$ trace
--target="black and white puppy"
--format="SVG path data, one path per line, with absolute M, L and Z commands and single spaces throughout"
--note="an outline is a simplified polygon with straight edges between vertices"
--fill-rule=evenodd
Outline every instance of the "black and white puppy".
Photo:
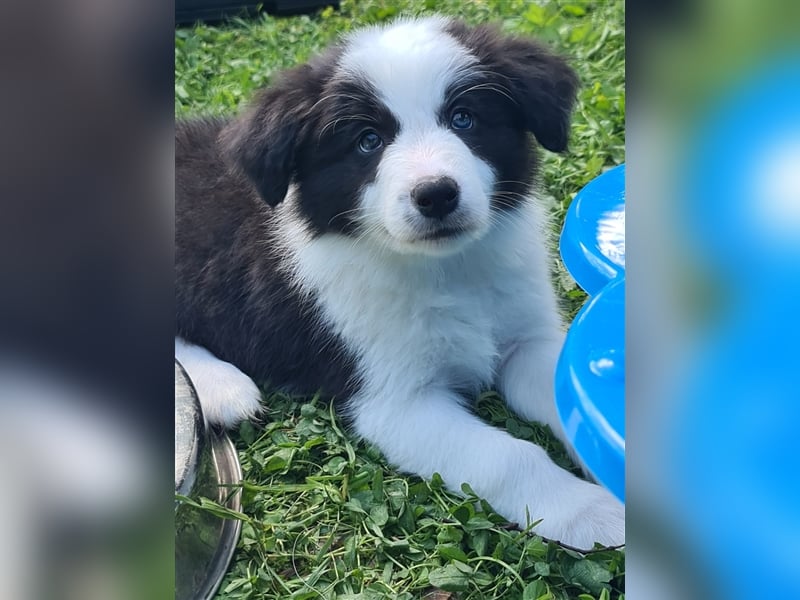
M 553 373 L 564 335 L 549 277 L 542 211 L 531 194 L 537 165 L 531 137 L 551 152 L 565 150 L 577 79 L 565 62 L 531 40 L 505 37 L 492 27 L 470 28 L 456 21 L 436 17 L 406 20 L 357 32 L 322 56 L 289 71 L 259 95 L 250 110 L 235 120 L 203 120 L 178 123 L 176 146 L 177 356 L 192 377 L 209 421 L 228 426 L 258 413 L 260 395 L 252 380 L 293 391 L 334 395 L 353 432 L 377 445 L 397 468 L 429 478 L 436 471 L 453 490 L 466 481 L 501 514 L 524 525 L 529 514 L 542 535 L 580 547 L 624 543 L 624 508 L 608 492 L 555 466 L 543 449 L 485 424 L 470 411 L 468 398 L 485 387 L 498 386 L 510 408 L 526 419 L 544 422 L 563 438 L 553 398 Z

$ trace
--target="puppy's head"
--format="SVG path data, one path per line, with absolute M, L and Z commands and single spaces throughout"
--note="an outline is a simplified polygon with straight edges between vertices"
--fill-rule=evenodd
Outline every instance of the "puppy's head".
M 481 237 L 489 228 L 495 212 L 514 210 L 524 200 L 532 182 L 535 157 L 530 144 L 530 133 L 547 150 L 561 151 L 566 148 L 570 115 L 578 79 L 565 62 L 531 40 L 507 37 L 488 26 L 474 28 L 442 18 L 426 18 L 360 31 L 321 57 L 287 72 L 275 85 L 263 91 L 251 108 L 223 132 L 222 142 L 227 154 L 251 179 L 266 202 L 273 206 L 285 200 L 293 205 L 290 214 L 315 235 L 327 233 L 368 237 L 396 251 L 430 254 L 448 254 Z

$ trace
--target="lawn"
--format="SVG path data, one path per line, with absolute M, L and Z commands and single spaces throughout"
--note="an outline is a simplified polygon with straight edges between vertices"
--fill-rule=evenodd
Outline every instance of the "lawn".
M 219 598 L 376 599 L 592 599 L 624 598 L 624 551 L 602 550 L 584 555 L 513 527 L 472 496 L 458 497 L 443 490 L 440 481 L 429 482 L 395 473 L 373 447 L 350 440 L 326 401 L 292 398 L 264 389 L 267 413 L 260 425 L 245 424 L 231 435 L 239 450 L 244 474 L 242 535 L 230 569 L 219 591 Z M 342 0 L 340 10 L 324 9 L 312 14 L 287 18 L 262 17 L 248 21 L 234 20 L 218 28 L 204 25 L 176 30 L 175 110 L 178 116 L 231 113 L 279 71 L 304 60 L 353 28 L 407 14 L 439 13 L 456 15 L 472 23 L 499 22 L 506 31 L 539 37 L 569 57 L 583 81 L 568 154 L 543 156 L 542 198 L 554 216 L 554 233 L 558 231 L 565 211 L 577 191 L 605 169 L 624 161 L 624 2 L 527 2 L 515 0 L 471 0 L 418 1 Z M 557 462 L 570 467 L 565 451 L 544 427 L 521 421 L 507 413 L 496 393 L 488 392 L 479 398 L 475 409 L 487 421 L 546 447 Z M 565 319 L 570 319 L 584 298 L 554 257 L 553 274 L 564 302 Z

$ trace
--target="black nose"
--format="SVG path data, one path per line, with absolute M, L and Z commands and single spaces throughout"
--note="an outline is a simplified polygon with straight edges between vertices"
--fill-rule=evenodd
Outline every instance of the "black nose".
M 459 189 L 457 183 L 449 177 L 441 177 L 436 179 L 426 180 L 416 185 L 411 191 L 411 198 L 420 213 L 425 217 L 441 219 L 455 210 L 459 201 Z

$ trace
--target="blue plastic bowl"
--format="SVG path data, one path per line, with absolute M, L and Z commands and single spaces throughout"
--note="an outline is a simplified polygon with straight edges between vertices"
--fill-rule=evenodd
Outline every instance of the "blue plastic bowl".
M 591 297 L 575 318 L 566 337 L 555 374 L 556 404 L 568 439 L 594 477 L 624 502 L 625 494 L 625 355 L 624 325 L 625 313 L 625 266 L 624 223 L 625 203 L 624 164 L 595 178 L 576 196 L 567 213 L 560 243 L 561 254 L 566 267 L 577 282 Z

